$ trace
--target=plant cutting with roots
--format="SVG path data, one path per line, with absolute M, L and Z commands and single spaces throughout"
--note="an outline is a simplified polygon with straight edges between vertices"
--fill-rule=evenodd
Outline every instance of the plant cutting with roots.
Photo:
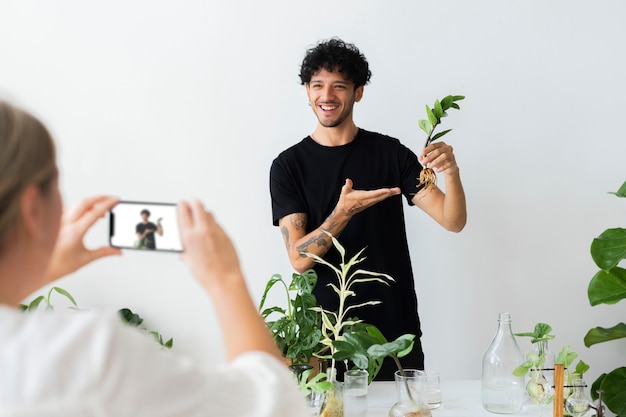
M 436 127 L 441 124 L 441 119 L 447 116 L 448 109 L 460 109 L 460 107 L 456 102 L 464 99 L 466 97 L 459 95 L 449 95 L 441 100 L 436 100 L 432 109 L 426 104 L 426 111 L 427 119 L 419 120 L 419 127 L 428 135 L 424 145 L 424 149 L 433 142 L 438 139 L 449 133 L 452 129 L 448 129 L 434 134 Z M 431 167 L 424 166 L 420 173 L 419 180 L 419 185 L 426 189 L 430 188 L 436 184 L 437 177 L 435 172 Z

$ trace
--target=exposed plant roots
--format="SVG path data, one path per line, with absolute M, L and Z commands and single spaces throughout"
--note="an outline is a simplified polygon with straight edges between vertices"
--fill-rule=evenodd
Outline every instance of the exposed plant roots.
M 428 189 L 436 185 L 437 177 L 435 172 L 432 168 L 425 167 L 420 171 L 419 181 L 419 185 L 424 185 L 424 189 Z

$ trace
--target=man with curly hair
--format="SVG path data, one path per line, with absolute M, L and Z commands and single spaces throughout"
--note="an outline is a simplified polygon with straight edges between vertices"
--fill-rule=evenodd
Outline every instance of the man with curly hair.
M 329 310 L 337 310 L 338 296 L 328 284 L 337 281 L 334 272 L 316 263 L 302 252 L 317 254 L 336 266 L 340 259 L 336 250 L 330 250 L 332 242 L 326 231 L 338 238 L 349 257 L 366 247 L 365 258 L 358 268 L 388 274 L 396 280 L 389 286 L 376 282 L 357 284 L 354 295 L 348 299 L 351 305 L 373 300 L 381 301 L 379 305 L 357 308 L 353 314 L 365 322 L 377 326 L 389 341 L 405 333 L 416 334 L 415 346 L 411 354 L 401 360 L 404 367 L 424 369 L 424 357 L 420 341 L 421 332 L 413 274 L 406 234 L 402 194 L 410 206 L 416 205 L 447 230 L 459 233 L 467 222 L 465 197 L 452 147 L 443 142 L 430 144 L 418 156 L 394 138 L 357 127 L 353 119 L 353 106 L 363 98 L 364 87 L 372 77 L 367 60 L 356 47 L 337 38 L 331 38 L 308 50 L 301 66 L 300 79 L 306 90 L 310 105 L 318 121 L 315 131 L 298 143 L 279 154 L 272 164 L 270 172 L 270 187 L 274 225 L 280 228 L 292 266 L 300 273 L 313 267 L 319 276 L 315 294 L 320 305 Z M 445 174 L 445 193 L 438 187 L 421 188 L 418 178 L 423 165 Z M 392 381 L 395 364 L 390 360 L 386 360 L 376 379 Z

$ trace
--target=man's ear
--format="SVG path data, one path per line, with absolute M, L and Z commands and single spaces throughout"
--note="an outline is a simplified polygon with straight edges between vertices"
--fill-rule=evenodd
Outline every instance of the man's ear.
M 355 91 L 355 102 L 359 102 L 362 98 L 364 90 L 364 86 L 359 86 Z
M 42 212 L 43 208 L 41 202 L 41 193 L 39 189 L 36 185 L 31 185 L 25 189 L 20 199 L 20 213 L 24 231 L 29 236 L 36 239 L 39 235 L 41 230 Z

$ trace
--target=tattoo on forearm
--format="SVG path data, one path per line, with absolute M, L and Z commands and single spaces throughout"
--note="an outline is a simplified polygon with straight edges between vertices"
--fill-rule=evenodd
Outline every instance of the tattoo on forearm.
M 290 219 L 292 226 L 294 226 L 296 230 L 304 230 L 306 226 L 307 218 L 306 214 L 302 213 L 297 213 L 290 217 Z
M 290 244 L 289 232 L 288 228 L 283 226 L 282 228 L 281 226 L 281 232 L 283 236 L 284 242 L 287 249 L 288 250 L 289 250 Z
M 317 247 L 325 247 L 327 248 L 329 244 L 327 240 L 328 236 L 324 234 L 320 234 L 312 237 L 297 247 L 297 250 L 301 257 L 305 257 L 302 252 L 307 252 L 310 245 L 317 244 Z

